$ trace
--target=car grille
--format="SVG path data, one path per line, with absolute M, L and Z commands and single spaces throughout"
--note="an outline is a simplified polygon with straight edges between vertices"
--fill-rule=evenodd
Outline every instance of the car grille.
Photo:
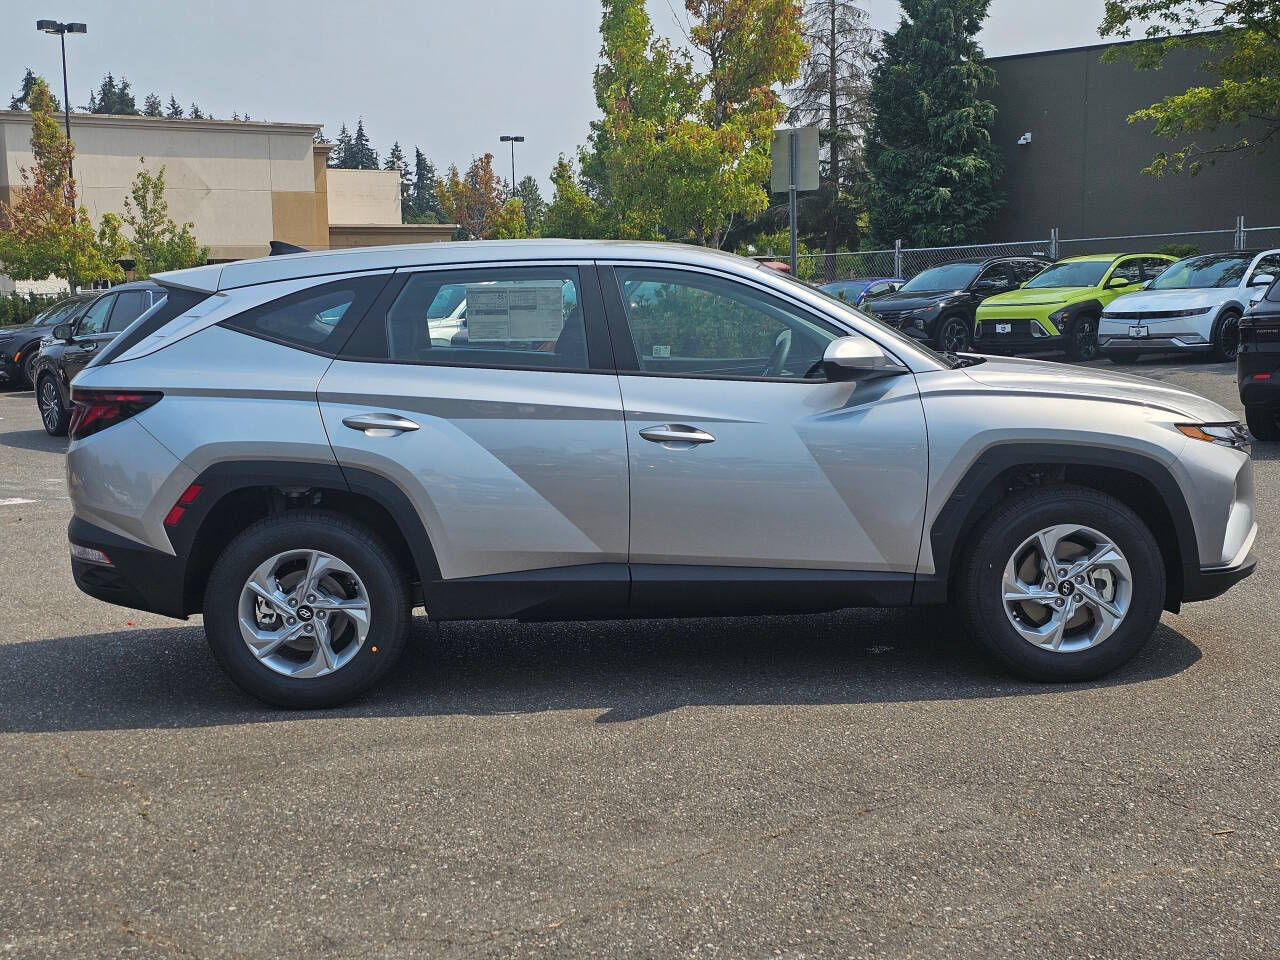
M 976 337 L 988 336 L 994 339 L 1016 336 L 1029 337 L 1033 335 L 1034 320 L 1029 319 L 1002 319 L 998 320 L 983 320 L 976 326 Z M 996 323 L 1010 325 L 1010 330 L 1006 333 L 996 333 Z
M 895 327 L 900 326 L 904 318 L 910 314 L 910 311 L 900 310 L 884 311 L 874 310 L 874 315 L 880 321 Z
M 1114 312 L 1109 310 L 1104 313 L 1105 320 L 1146 321 L 1185 318 L 1189 316 L 1185 310 L 1169 311 L 1162 311 Z M 1209 308 L 1205 308 L 1200 314 L 1209 312 Z

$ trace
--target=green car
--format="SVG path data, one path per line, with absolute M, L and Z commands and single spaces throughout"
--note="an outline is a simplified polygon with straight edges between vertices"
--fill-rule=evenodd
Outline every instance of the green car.
M 1065 350 L 1070 360 L 1090 360 L 1098 355 L 1098 322 L 1104 306 L 1123 294 L 1138 291 L 1176 261 L 1174 257 L 1158 254 L 1100 254 L 1060 260 L 1042 271 L 1018 289 L 988 298 L 977 308 L 974 338 L 974 351 L 989 353 L 1012 353 L 1022 351 Z

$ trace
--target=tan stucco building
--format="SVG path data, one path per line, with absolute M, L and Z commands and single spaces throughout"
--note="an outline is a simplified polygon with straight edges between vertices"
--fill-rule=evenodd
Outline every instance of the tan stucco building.
M 398 175 L 393 171 L 330 170 L 325 166 L 330 146 L 313 143 L 319 125 L 211 120 L 172 120 L 134 116 L 72 114 L 72 136 L 76 146 L 75 171 L 81 200 L 96 223 L 106 211 L 120 212 L 143 157 L 149 170 L 164 167 L 169 214 L 177 223 L 192 222 L 197 240 L 210 248 L 210 260 L 232 260 L 266 255 L 270 240 L 280 240 L 311 249 L 449 240 L 455 231 L 452 225 L 406 225 L 401 222 Z M 32 165 L 30 113 L 0 110 L 0 200 L 8 201 L 21 186 L 20 168 Z

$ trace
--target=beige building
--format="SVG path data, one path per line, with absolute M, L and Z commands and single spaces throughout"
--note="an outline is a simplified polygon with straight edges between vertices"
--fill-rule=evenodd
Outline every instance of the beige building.
M 134 116 L 72 114 L 72 134 L 76 147 L 75 169 L 81 200 L 96 223 L 106 211 L 120 212 L 143 158 L 153 172 L 164 166 L 169 214 L 177 223 L 192 222 L 197 240 L 210 248 L 210 260 L 223 261 L 266 255 L 271 239 L 314 249 L 449 240 L 456 229 L 450 225 L 406 225 L 401 222 L 398 175 L 393 171 L 332 170 L 325 167 L 329 146 L 313 143 L 319 125 L 209 120 L 172 120 Z M 29 112 L 0 110 L 0 200 L 8 201 L 21 186 L 20 168 L 32 165 Z

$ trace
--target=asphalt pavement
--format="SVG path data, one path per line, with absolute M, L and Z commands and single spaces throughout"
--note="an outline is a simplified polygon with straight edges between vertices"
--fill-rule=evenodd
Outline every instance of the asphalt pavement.
M 1103 682 L 1053 687 L 1015 681 L 979 657 L 947 610 L 859 611 L 811 617 L 539 625 L 418 623 L 402 667 L 369 697 L 338 711 L 293 714 L 265 708 L 240 693 L 215 667 L 197 621 L 182 623 L 98 603 L 74 589 L 66 556 L 63 443 L 42 433 L 31 392 L 0 388 L 0 777 L 0 957 L 496 957 L 1273 958 L 1280 955 L 1280 630 L 1280 445 L 1256 444 L 1260 572 L 1222 598 L 1169 615 L 1137 661 Z M 1229 365 L 1142 363 L 1134 372 L 1179 383 L 1239 411 Z

